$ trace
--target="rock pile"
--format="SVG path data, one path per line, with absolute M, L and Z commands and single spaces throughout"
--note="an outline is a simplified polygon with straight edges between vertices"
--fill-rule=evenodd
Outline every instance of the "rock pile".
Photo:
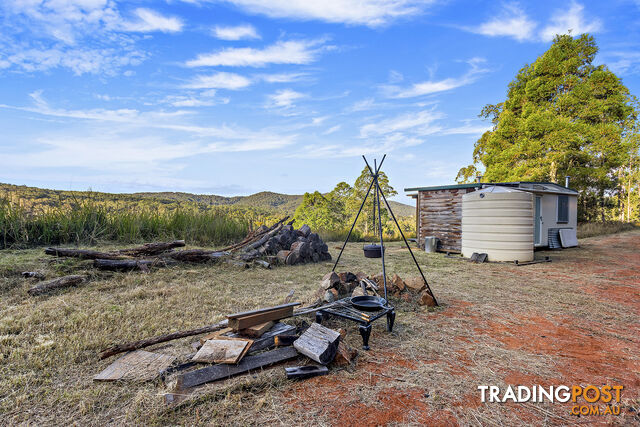
M 344 272 L 340 273 L 330 272 L 325 275 L 316 294 L 316 298 L 322 302 L 329 303 L 342 298 L 364 295 L 373 295 L 378 294 L 383 296 L 383 274 L 379 273 L 375 275 L 369 276 L 361 272 L 355 274 L 350 272 Z M 428 291 L 422 277 L 412 277 L 404 280 L 395 274 L 392 276 L 387 276 L 387 291 L 390 298 L 393 297 L 399 298 L 407 302 L 415 302 L 422 306 L 436 306 L 433 298 Z

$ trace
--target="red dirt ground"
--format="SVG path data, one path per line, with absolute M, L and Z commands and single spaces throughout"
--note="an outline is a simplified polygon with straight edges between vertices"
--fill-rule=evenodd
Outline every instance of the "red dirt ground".
M 514 421 L 529 424 L 555 424 L 592 422 L 612 424 L 640 423 L 638 412 L 640 386 L 640 235 L 631 233 L 589 240 L 580 248 L 557 254 L 561 261 L 537 265 L 533 268 L 505 266 L 497 273 L 506 276 L 524 275 L 522 287 L 543 279 L 549 283 L 558 282 L 588 298 L 583 315 L 575 315 L 559 310 L 543 313 L 534 306 L 508 306 L 491 316 L 481 316 L 476 309 L 486 302 L 449 299 L 444 311 L 414 314 L 419 321 L 430 325 L 435 334 L 431 339 L 449 339 L 450 349 L 446 357 L 430 356 L 423 359 L 405 355 L 403 348 L 385 349 L 376 348 L 359 360 L 352 373 L 320 377 L 297 383 L 282 396 L 294 410 L 321 415 L 339 425 L 368 426 L 401 423 L 418 423 L 432 425 L 454 425 L 483 420 L 466 417 L 472 411 L 479 416 L 490 404 L 480 402 L 477 384 L 487 384 L 487 378 L 499 379 L 506 385 L 623 385 L 623 416 L 615 417 L 579 418 L 568 416 L 570 406 L 564 405 L 504 404 Z M 468 385 L 466 394 L 441 393 L 437 402 L 431 390 L 410 384 L 406 373 L 417 372 L 426 365 L 430 372 L 449 375 L 451 379 Z M 512 364 L 492 364 L 490 360 L 474 360 L 479 342 L 492 342 L 501 349 L 522 353 L 521 358 Z M 591 318 L 589 306 L 593 304 L 618 305 L 631 315 L 625 320 L 614 317 L 607 319 Z M 527 355 L 552 364 L 551 375 L 535 375 L 526 365 Z M 467 335 L 447 337 L 447 328 L 454 324 L 468 325 Z M 477 373 L 488 367 L 495 376 L 479 378 Z M 541 303 L 547 296 L 539 295 Z

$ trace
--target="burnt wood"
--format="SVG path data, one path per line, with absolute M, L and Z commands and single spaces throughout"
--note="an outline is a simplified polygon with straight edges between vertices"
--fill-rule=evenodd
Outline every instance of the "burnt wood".
M 293 347 L 283 347 L 252 356 L 247 356 L 241 360 L 239 364 L 235 365 L 215 365 L 197 370 L 181 374 L 177 378 L 176 390 L 181 390 L 194 387 L 214 381 L 227 378 L 253 370 L 265 367 L 292 359 L 298 357 L 298 352 Z

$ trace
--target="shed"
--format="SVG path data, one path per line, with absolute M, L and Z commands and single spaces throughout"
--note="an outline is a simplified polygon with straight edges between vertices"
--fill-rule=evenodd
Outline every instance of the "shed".
M 461 252 L 462 228 L 462 195 L 492 186 L 508 187 L 532 193 L 534 197 L 533 202 L 533 239 L 535 247 L 544 247 L 557 248 L 561 247 L 559 233 L 561 229 L 570 229 L 575 233 L 577 228 L 577 191 L 555 183 L 541 182 L 519 181 L 515 182 L 491 183 L 478 183 L 425 187 L 406 188 L 405 191 L 416 200 L 416 232 L 419 245 L 423 247 L 425 237 L 430 236 L 438 237 L 440 243 L 437 249 L 441 251 Z

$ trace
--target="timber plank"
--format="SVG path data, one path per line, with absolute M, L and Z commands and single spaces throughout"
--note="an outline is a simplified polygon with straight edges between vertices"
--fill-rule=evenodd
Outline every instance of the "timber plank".
M 252 356 L 248 356 L 241 360 L 238 365 L 216 365 L 185 373 L 178 376 L 177 379 L 176 389 L 181 390 L 194 387 L 214 381 L 227 378 L 250 371 L 292 359 L 298 356 L 297 350 L 292 347 L 283 347 Z
M 168 368 L 175 359 L 173 356 L 149 352 L 142 350 L 137 350 L 126 354 L 115 361 L 93 378 L 94 381 L 108 381 L 127 380 L 148 381 L 155 378 L 164 370 Z
M 245 317 L 251 315 L 259 314 L 287 307 L 292 307 L 302 304 L 298 302 L 289 303 L 271 307 L 248 311 L 231 314 L 226 316 L 228 319 L 232 319 L 241 317 Z
M 262 312 L 241 317 L 229 318 L 229 327 L 233 328 L 234 332 L 236 332 L 265 322 L 278 320 L 293 316 L 293 307 L 298 303 L 291 305 L 286 305 L 266 312 Z

